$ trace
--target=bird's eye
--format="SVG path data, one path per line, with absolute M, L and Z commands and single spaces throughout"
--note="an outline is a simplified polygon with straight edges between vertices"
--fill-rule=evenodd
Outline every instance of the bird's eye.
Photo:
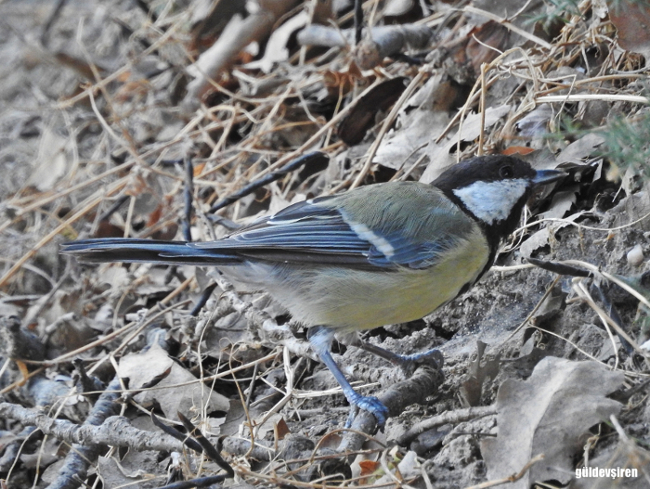
M 502 166 L 499 171 L 501 178 L 511 178 L 513 175 L 513 168 L 510 166 L 505 165 L 507 166 Z

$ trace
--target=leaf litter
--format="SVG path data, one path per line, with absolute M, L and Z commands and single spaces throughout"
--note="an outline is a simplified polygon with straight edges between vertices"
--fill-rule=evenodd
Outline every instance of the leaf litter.
M 0 57 L 7 68 L 0 89 L 2 243 L 2 297 L 0 480 L 10 487 L 77 487 L 75 473 L 96 487 L 159 487 L 175 481 L 215 476 L 214 484 L 231 483 L 207 448 L 182 449 L 178 439 L 165 439 L 167 450 L 148 449 L 161 432 L 150 413 L 181 432 L 179 410 L 223 454 L 241 482 L 251 486 L 480 487 L 562 483 L 575 487 L 645 487 L 650 483 L 650 406 L 648 402 L 648 309 L 639 298 L 648 297 L 648 193 L 644 166 L 623 166 L 612 150 L 612 128 L 624 127 L 626 137 L 642 133 L 647 114 L 647 41 L 641 20 L 649 15 L 644 4 L 630 1 L 536 2 L 390 2 L 363 3 L 364 23 L 375 30 L 356 39 L 351 2 L 239 1 L 115 2 L 4 2 Z M 541 196 L 497 259 L 497 266 L 472 290 L 423 320 L 367 332 L 367 340 L 404 354 L 439 346 L 445 357 L 443 385 L 419 370 L 411 379 L 364 352 L 341 343 L 335 359 L 373 392 L 389 388 L 404 412 L 373 437 L 340 432 L 347 408 L 331 376 L 312 360 L 299 325 L 259 292 L 239 290 L 196 268 L 113 264 L 85 268 L 58 255 L 58 244 L 74 238 L 133 236 L 158 239 L 215 239 L 255 217 L 303 199 L 393 179 L 431 181 L 446 167 L 473 154 L 519 154 L 538 168 L 564 167 L 571 175 L 553 197 Z M 637 478 L 577 478 L 576 470 L 591 467 L 637 468 Z M 528 266 L 526 257 L 574 264 L 560 274 Z M 118 379 L 120 400 L 98 401 L 98 397 L 112 380 Z M 86 433 L 86 461 L 73 457 L 82 445 L 63 430 Z M 434 386 L 415 401 L 410 380 Z M 317 149 L 327 155 L 287 167 L 296 158 Z M 134 431 L 107 430 L 122 415 Z M 642 163 L 648 142 L 632 148 L 627 147 Z M 546 290 L 562 296 L 549 311 Z M 20 346 L 36 342 L 37 359 Z M 407 435 L 414 425 L 424 430 L 417 439 Z M 215 204 L 237 195 L 216 211 Z

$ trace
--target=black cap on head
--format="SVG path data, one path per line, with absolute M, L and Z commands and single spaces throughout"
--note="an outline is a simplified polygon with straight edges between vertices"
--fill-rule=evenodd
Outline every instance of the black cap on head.
M 515 157 L 500 155 L 490 155 L 488 156 L 480 156 L 465 160 L 452 166 L 444 172 L 431 184 L 445 191 L 466 186 L 475 181 L 479 180 L 488 182 L 492 181 L 508 179 L 532 179 L 536 176 L 536 172 L 529 163 Z

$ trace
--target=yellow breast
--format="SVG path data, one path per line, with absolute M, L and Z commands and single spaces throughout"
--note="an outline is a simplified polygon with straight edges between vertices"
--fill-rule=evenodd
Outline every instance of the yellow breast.
M 384 325 L 409 321 L 421 318 L 455 297 L 466 284 L 474 282 L 487 264 L 491 252 L 486 240 L 478 226 L 475 231 L 451 250 L 447 251 L 435 266 L 424 269 L 402 268 L 396 271 L 368 271 L 339 268 L 323 268 L 309 271 L 309 277 L 304 275 L 300 278 L 301 286 L 282 288 L 271 292 L 281 303 L 285 305 L 296 319 L 309 326 L 323 325 L 344 331 L 370 329 Z

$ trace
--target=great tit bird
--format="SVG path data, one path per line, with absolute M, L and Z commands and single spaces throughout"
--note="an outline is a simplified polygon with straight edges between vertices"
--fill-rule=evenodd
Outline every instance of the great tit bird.
M 316 198 L 294 204 L 272 215 L 264 217 L 220 240 L 207 242 L 169 242 L 127 238 L 89 239 L 64 244 L 61 251 L 75 255 L 83 262 L 144 262 L 216 266 L 227 278 L 263 289 L 288 309 L 294 318 L 308 327 L 308 339 L 321 360 L 333 373 L 355 413 L 359 408 L 371 412 L 381 427 L 390 413 L 376 397 L 359 395 L 351 386 L 332 358 L 330 348 L 335 333 L 347 333 L 421 318 L 470 288 L 492 265 L 500 242 L 516 228 L 523 209 L 534 188 L 560 179 L 565 174 L 555 170 L 536 171 L 527 163 L 514 157 L 494 155 L 473 158 L 452 166 L 430 185 L 416 182 L 390 182 L 361 187 L 339 195 Z M 368 350 L 401 365 L 417 359 L 419 355 L 401 356 L 367 345 Z

